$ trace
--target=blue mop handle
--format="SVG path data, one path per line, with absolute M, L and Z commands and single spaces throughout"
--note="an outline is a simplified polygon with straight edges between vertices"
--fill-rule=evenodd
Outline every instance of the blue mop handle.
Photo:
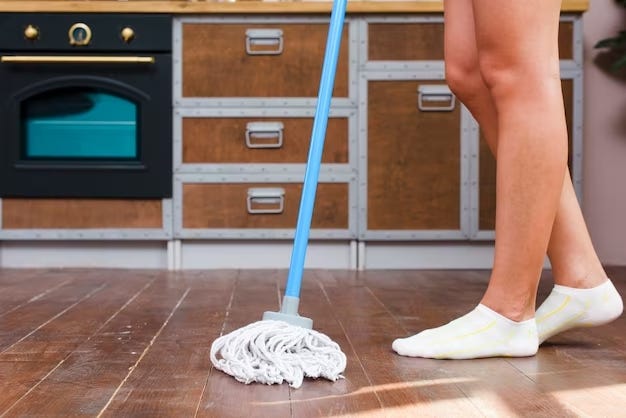
M 296 228 L 290 266 L 285 293 L 286 296 L 299 297 L 313 210 L 322 156 L 332 94 L 341 40 L 347 0 L 334 0 L 321 76 L 317 105 L 315 113 L 308 158 L 305 174 L 298 218 Z

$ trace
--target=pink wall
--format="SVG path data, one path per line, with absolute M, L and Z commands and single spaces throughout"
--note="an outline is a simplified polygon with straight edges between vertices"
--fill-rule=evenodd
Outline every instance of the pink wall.
M 609 75 L 593 62 L 598 52 L 592 48 L 597 40 L 616 34 L 618 30 L 626 28 L 626 13 L 612 0 L 591 0 L 591 7 L 584 17 L 584 52 L 585 56 L 584 73 L 584 137 L 583 206 L 588 225 L 597 250 L 603 263 L 610 265 L 626 265 L 626 79 L 617 79 Z

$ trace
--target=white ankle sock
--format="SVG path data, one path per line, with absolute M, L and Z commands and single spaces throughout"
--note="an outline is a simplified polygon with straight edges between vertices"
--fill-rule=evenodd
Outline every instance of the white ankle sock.
M 602 325 L 610 322 L 620 316 L 623 310 L 623 301 L 611 281 L 607 280 L 606 282 L 594 288 L 584 289 L 555 285 L 551 293 L 536 312 L 536 319 L 540 344 L 554 335 L 572 328 Z
M 444 359 L 465 359 L 489 357 L 522 357 L 535 355 L 538 347 L 537 331 L 534 319 L 518 322 L 513 321 L 492 310 L 484 305 L 480 304 L 471 312 L 441 327 L 426 330 L 408 338 L 396 339 L 391 347 L 399 354 L 405 356 Z

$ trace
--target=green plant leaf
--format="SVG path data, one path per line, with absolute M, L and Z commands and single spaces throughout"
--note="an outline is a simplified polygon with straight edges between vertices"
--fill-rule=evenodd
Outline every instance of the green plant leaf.
M 601 49 L 608 49 L 611 55 L 611 59 L 614 55 L 614 60 L 610 67 L 612 71 L 617 71 L 626 68 L 626 29 L 619 31 L 617 35 L 612 37 L 599 40 L 594 46 L 594 48 Z M 614 0 L 617 4 L 625 8 L 626 8 L 626 0 Z
M 614 71 L 616 71 L 622 68 L 622 67 L 626 68 L 626 55 L 624 55 L 611 65 L 611 69 Z
M 606 48 L 610 48 L 616 45 L 619 45 L 619 39 L 617 38 L 607 38 L 599 41 L 595 44 L 594 48 L 599 48 L 597 49 Z
M 618 36 L 603 39 L 597 42 L 594 48 L 613 48 L 622 46 L 626 47 L 626 30 L 624 30 L 619 32 Z

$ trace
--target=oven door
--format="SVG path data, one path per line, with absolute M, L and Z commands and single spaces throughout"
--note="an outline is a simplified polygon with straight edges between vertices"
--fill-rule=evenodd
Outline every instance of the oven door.
M 0 197 L 130 197 L 141 198 L 172 197 L 171 58 L 170 53 L 129 55 L 24 55 L 3 53 L 0 64 L 0 96 L 2 103 L 0 118 Z

